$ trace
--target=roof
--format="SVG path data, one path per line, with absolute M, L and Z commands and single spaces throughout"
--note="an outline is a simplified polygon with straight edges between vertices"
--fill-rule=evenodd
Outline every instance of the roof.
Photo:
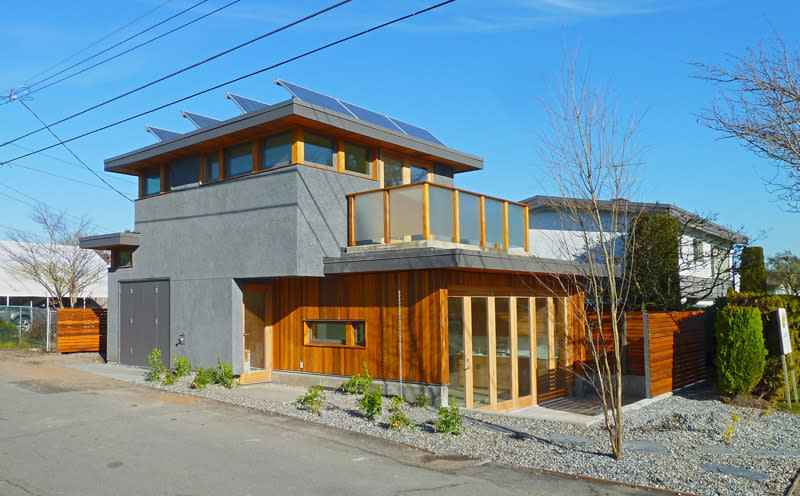
M 30 279 L 22 278 L 14 273 L 11 269 L 12 264 L 8 251 L 17 252 L 20 250 L 20 246 L 17 242 L 11 241 L 0 241 L 0 297 L 29 297 L 42 298 L 51 297 L 40 284 Z M 107 276 L 104 272 L 101 279 L 90 287 L 86 294 L 78 295 L 82 297 L 107 298 L 108 292 Z M 105 265 L 107 264 L 100 255 L 93 251 L 99 263 Z
M 134 232 L 122 232 L 120 233 L 113 233 L 81 237 L 79 241 L 81 248 L 87 249 L 102 250 L 114 248 L 135 248 L 139 246 L 141 241 L 141 234 Z
M 597 202 L 600 211 L 611 211 L 615 202 L 626 202 L 629 212 L 636 212 L 646 214 L 661 214 L 673 217 L 684 223 L 690 224 L 693 228 L 706 234 L 744 245 L 749 241 L 746 236 L 715 223 L 701 216 L 692 213 L 671 204 L 642 202 L 635 202 L 623 199 L 617 200 L 601 200 Z M 586 205 L 590 204 L 591 200 L 578 198 L 570 198 L 555 196 L 537 195 L 521 201 L 528 204 L 530 210 L 546 208 L 556 210 L 568 202 Z

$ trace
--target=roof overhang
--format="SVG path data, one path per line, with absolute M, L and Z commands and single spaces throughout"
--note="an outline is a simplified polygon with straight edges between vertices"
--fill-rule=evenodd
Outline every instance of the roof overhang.
M 205 127 L 105 160 L 105 171 L 136 175 L 144 162 L 162 161 L 166 162 L 185 155 L 206 151 L 257 138 L 271 131 L 277 132 L 299 126 L 307 126 L 317 130 L 349 134 L 364 140 L 371 141 L 377 146 L 388 147 L 429 160 L 450 165 L 458 172 L 483 169 L 483 159 L 448 147 L 410 136 L 293 98 L 288 100 Z
M 101 250 L 120 248 L 135 248 L 139 246 L 141 241 L 141 234 L 134 232 L 122 232 L 120 233 L 115 233 L 81 237 L 79 243 L 80 248 L 88 249 Z

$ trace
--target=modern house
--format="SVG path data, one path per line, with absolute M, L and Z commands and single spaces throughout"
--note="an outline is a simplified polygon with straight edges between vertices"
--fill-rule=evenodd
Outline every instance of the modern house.
M 363 362 L 387 393 L 426 394 L 443 403 L 452 395 L 462 406 L 493 409 L 518 408 L 569 394 L 572 380 L 564 371 L 580 358 L 575 310 L 583 305 L 574 264 L 532 257 L 527 205 L 454 188 L 457 174 L 483 169 L 483 159 L 448 147 L 425 129 L 278 79 L 292 98 L 270 105 L 228 93 L 242 114 L 224 121 L 184 112 L 198 129 L 184 134 L 148 127 L 160 142 L 107 160 L 104 170 L 140 178 L 134 231 L 83 238 L 81 247 L 112 250 L 112 267 L 109 273 L 108 361 L 145 365 L 149 352 L 159 347 L 165 357 L 186 356 L 198 367 L 231 361 L 241 383 L 261 381 L 339 386 L 347 376 L 361 373 Z
M 734 246 L 748 243 L 748 237 L 717 224 L 704 217 L 694 214 L 670 204 L 627 201 L 623 200 L 601 201 L 597 204 L 604 218 L 604 225 L 612 225 L 611 213 L 614 209 L 623 218 L 616 222 L 618 229 L 613 236 L 627 236 L 631 220 L 635 216 L 646 214 L 657 214 L 669 216 L 678 220 L 679 236 L 676 242 L 679 248 L 678 272 L 682 299 L 698 307 L 710 306 L 715 298 L 725 295 L 728 288 L 736 285 L 734 266 Z M 530 216 L 530 237 L 537 241 L 532 248 L 532 254 L 538 257 L 568 260 L 582 259 L 593 247 L 587 247 L 583 232 L 571 211 L 580 211 L 580 203 L 589 200 L 548 196 L 534 196 L 521 201 L 529 206 Z M 615 208 L 614 202 L 624 202 L 624 208 Z M 591 230 L 595 224 L 585 223 L 584 228 Z M 619 243 L 618 248 L 625 244 Z

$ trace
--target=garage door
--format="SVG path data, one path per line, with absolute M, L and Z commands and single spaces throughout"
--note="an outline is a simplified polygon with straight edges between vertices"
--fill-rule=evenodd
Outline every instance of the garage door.
M 149 356 L 156 347 L 162 351 L 162 359 L 165 364 L 169 364 L 170 342 L 169 280 L 147 281 L 124 282 L 120 283 L 120 363 L 130 365 L 147 365 Z

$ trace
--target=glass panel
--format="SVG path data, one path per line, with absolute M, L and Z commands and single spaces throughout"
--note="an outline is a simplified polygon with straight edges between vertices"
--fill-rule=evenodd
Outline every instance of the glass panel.
M 113 263 L 114 267 L 127 267 L 132 265 L 132 250 L 128 249 L 117 249 L 113 251 L 114 259 Z
M 459 192 L 459 220 L 460 242 L 465 244 L 480 245 L 480 222 L 479 209 L 479 196 L 463 192 Z
M 403 166 L 402 161 L 391 158 L 387 158 L 383 160 L 384 168 L 384 187 L 389 187 L 403 184 L 402 171 L 403 173 Z
M 156 168 L 157 169 L 153 169 L 145 171 L 144 176 L 143 194 L 146 196 L 155 194 L 159 193 L 161 189 L 160 170 Z
M 243 175 L 252 172 L 252 144 L 248 142 L 229 147 L 224 150 L 225 174 L 227 178 Z
M 292 157 L 292 137 L 290 132 L 286 132 L 277 135 L 265 137 L 261 142 L 261 165 L 262 169 L 268 169 L 277 166 L 291 163 Z
M 554 298 L 555 316 L 554 343 L 554 351 L 556 371 L 555 372 L 557 389 L 561 389 L 566 387 L 566 348 L 567 344 L 566 337 L 566 315 L 567 307 L 565 298 Z
M 311 341 L 315 342 L 335 344 L 346 344 L 348 322 L 314 322 L 309 325 L 311 325 Z
M 449 371 L 450 381 L 448 389 L 450 397 L 455 399 L 457 405 L 465 407 L 465 400 L 466 370 L 463 327 L 463 298 L 459 297 L 448 297 L 448 321 L 449 343 Z
M 336 149 L 335 140 L 329 137 L 320 135 L 306 131 L 304 134 L 304 162 L 324 166 L 336 167 Z
M 489 386 L 490 380 L 488 329 L 488 303 L 486 297 L 471 297 L 472 346 L 473 395 L 473 406 L 476 408 L 490 404 Z
M 191 184 L 196 184 L 199 182 L 200 162 L 200 155 L 193 155 L 191 156 L 183 157 L 171 163 L 168 169 L 168 179 L 170 188 L 177 188 Z
M 524 249 L 525 243 L 526 228 L 524 224 L 524 206 L 513 204 L 508 204 L 508 211 L 509 235 L 509 249 L 520 248 Z
M 355 345 L 362 346 L 366 346 L 366 329 L 365 322 L 355 322 L 353 323 L 355 338 Z
M 368 193 L 360 195 L 354 197 L 355 205 L 355 245 L 379 244 L 384 235 L 384 220 L 383 191 Z
M 427 181 L 428 177 L 428 169 L 415 166 L 411 165 L 410 167 L 410 183 L 414 183 L 423 182 Z
M 503 202 L 486 197 L 485 202 L 485 218 L 486 240 L 486 246 L 493 248 L 503 248 Z
M 550 346 L 549 335 L 548 298 L 535 298 L 536 324 L 536 349 L 537 371 L 537 394 L 541 395 L 550 391 Z
M 453 227 L 452 191 L 448 189 L 436 187 L 430 184 L 429 189 L 430 217 L 430 230 L 434 239 L 448 241 L 452 241 Z
M 532 363 L 530 349 L 530 329 L 529 298 L 516 298 L 517 312 L 517 332 L 518 354 L 518 387 L 519 397 L 523 397 L 531 395 L 531 367 Z
M 422 227 L 422 185 L 396 189 L 389 191 L 390 219 L 390 236 L 393 241 L 403 241 L 405 236 L 410 236 L 410 240 L 419 240 L 423 239 Z
M 497 398 L 498 402 L 508 401 L 512 399 L 512 366 L 511 343 L 510 314 L 510 298 L 495 298 L 495 320 L 496 342 L 496 356 Z
M 215 181 L 219 179 L 219 154 L 217 151 L 214 151 L 206 153 L 205 164 L 205 181 L 210 182 Z
M 243 291 L 244 312 L 244 371 L 247 372 L 251 370 L 262 370 L 266 367 L 265 336 L 266 293 L 259 291 Z
M 346 142 L 344 143 L 345 169 L 348 171 L 367 175 L 371 175 L 371 150 L 365 147 Z

